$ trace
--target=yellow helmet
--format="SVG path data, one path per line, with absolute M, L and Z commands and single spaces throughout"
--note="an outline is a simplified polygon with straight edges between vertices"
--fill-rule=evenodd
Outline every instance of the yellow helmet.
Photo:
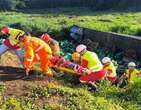
M 74 52 L 72 55 L 72 60 L 75 61 L 79 61 L 80 58 L 80 54 L 78 52 Z

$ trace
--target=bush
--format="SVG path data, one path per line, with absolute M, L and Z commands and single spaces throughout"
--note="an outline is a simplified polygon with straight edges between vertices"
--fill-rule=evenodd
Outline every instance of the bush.
M 102 0 L 89 0 L 85 1 L 79 0 L 61 0 L 61 2 L 57 0 L 0 0 L 0 9 L 5 10 L 12 10 L 24 8 L 27 9 L 42 9 L 51 8 L 68 7 L 89 7 L 94 9 L 95 10 L 105 10 L 118 9 L 118 10 L 131 8 L 140 9 L 140 5 L 139 5 L 141 2 L 138 0 L 113 0 L 115 1 L 111 0 L 106 0 L 108 1 Z

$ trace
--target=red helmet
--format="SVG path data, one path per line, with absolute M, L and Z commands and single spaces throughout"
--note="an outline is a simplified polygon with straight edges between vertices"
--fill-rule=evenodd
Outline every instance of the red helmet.
M 46 34 L 43 34 L 40 38 L 46 42 L 49 42 L 51 38 L 49 34 L 45 33 Z
M 0 32 L 4 34 L 8 34 L 10 30 L 9 31 L 9 27 L 5 26 L 2 28 L 1 28 Z

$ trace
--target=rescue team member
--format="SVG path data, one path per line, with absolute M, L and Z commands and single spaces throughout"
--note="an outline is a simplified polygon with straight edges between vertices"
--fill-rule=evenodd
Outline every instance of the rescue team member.
M 46 42 L 50 47 L 52 50 L 53 56 L 60 56 L 60 49 L 59 44 L 56 40 L 52 39 L 50 35 L 46 33 L 44 34 L 40 37 L 40 38 Z
M 10 28 L 6 26 L 2 28 L 1 27 L 0 34 L 0 38 L 5 39 L 3 43 L 2 44 L 1 46 L 0 44 L 0 56 L 6 52 L 6 51 L 12 49 L 10 50 L 14 50 L 16 54 L 19 58 L 22 63 L 23 61 L 23 55 L 21 49 L 18 44 L 19 40 L 18 39 L 19 37 L 24 35 L 26 33 L 24 31 L 16 29 Z
M 104 68 L 107 72 L 106 76 L 108 80 L 112 83 L 114 83 L 117 79 L 116 68 L 109 57 L 104 57 L 102 60 L 103 66 L 104 64 L 103 70 Z
M 24 62 L 24 66 L 26 70 L 26 74 L 27 76 L 29 75 L 29 71 L 33 69 L 34 64 L 39 61 L 41 63 L 41 67 L 43 74 L 47 74 L 45 75 L 51 76 L 53 75 L 51 70 L 50 69 L 50 62 L 51 64 L 50 60 L 52 57 L 52 53 L 51 49 L 47 43 L 46 43 L 42 40 L 41 39 L 29 36 L 23 36 L 19 38 L 21 39 L 20 40 L 21 44 L 20 42 L 21 48 L 22 46 L 25 50 Z
M 139 77 L 141 77 L 141 72 L 140 71 L 136 69 L 136 64 L 134 62 L 130 62 L 128 65 L 128 69 L 126 70 L 125 74 L 128 79 L 129 83 L 133 83 L 137 81 L 138 81 Z
M 86 46 L 82 44 L 80 46 L 79 44 L 76 48 L 76 53 L 77 51 L 80 55 L 80 65 L 83 67 L 89 69 L 85 72 L 88 74 L 84 75 L 81 75 L 80 77 L 80 81 L 81 83 L 85 83 L 94 90 L 98 89 L 97 88 L 97 86 L 95 84 L 96 81 L 101 79 L 105 77 L 106 73 L 106 72 L 103 68 L 103 66 L 98 57 L 96 53 L 88 51 Z

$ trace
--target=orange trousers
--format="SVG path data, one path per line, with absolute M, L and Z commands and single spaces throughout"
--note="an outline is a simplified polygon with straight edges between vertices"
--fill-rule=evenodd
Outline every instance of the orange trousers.
M 49 67 L 51 66 L 51 61 L 50 60 L 52 56 L 52 55 L 47 54 L 47 52 L 43 50 L 41 50 L 36 53 L 34 55 L 33 61 L 29 63 L 28 61 L 26 65 L 29 67 L 31 68 L 29 69 L 32 69 L 34 64 L 38 62 L 42 63 L 41 64 L 41 67 L 40 67 L 43 73 L 45 73 L 49 75 L 52 75 L 52 73 Z

